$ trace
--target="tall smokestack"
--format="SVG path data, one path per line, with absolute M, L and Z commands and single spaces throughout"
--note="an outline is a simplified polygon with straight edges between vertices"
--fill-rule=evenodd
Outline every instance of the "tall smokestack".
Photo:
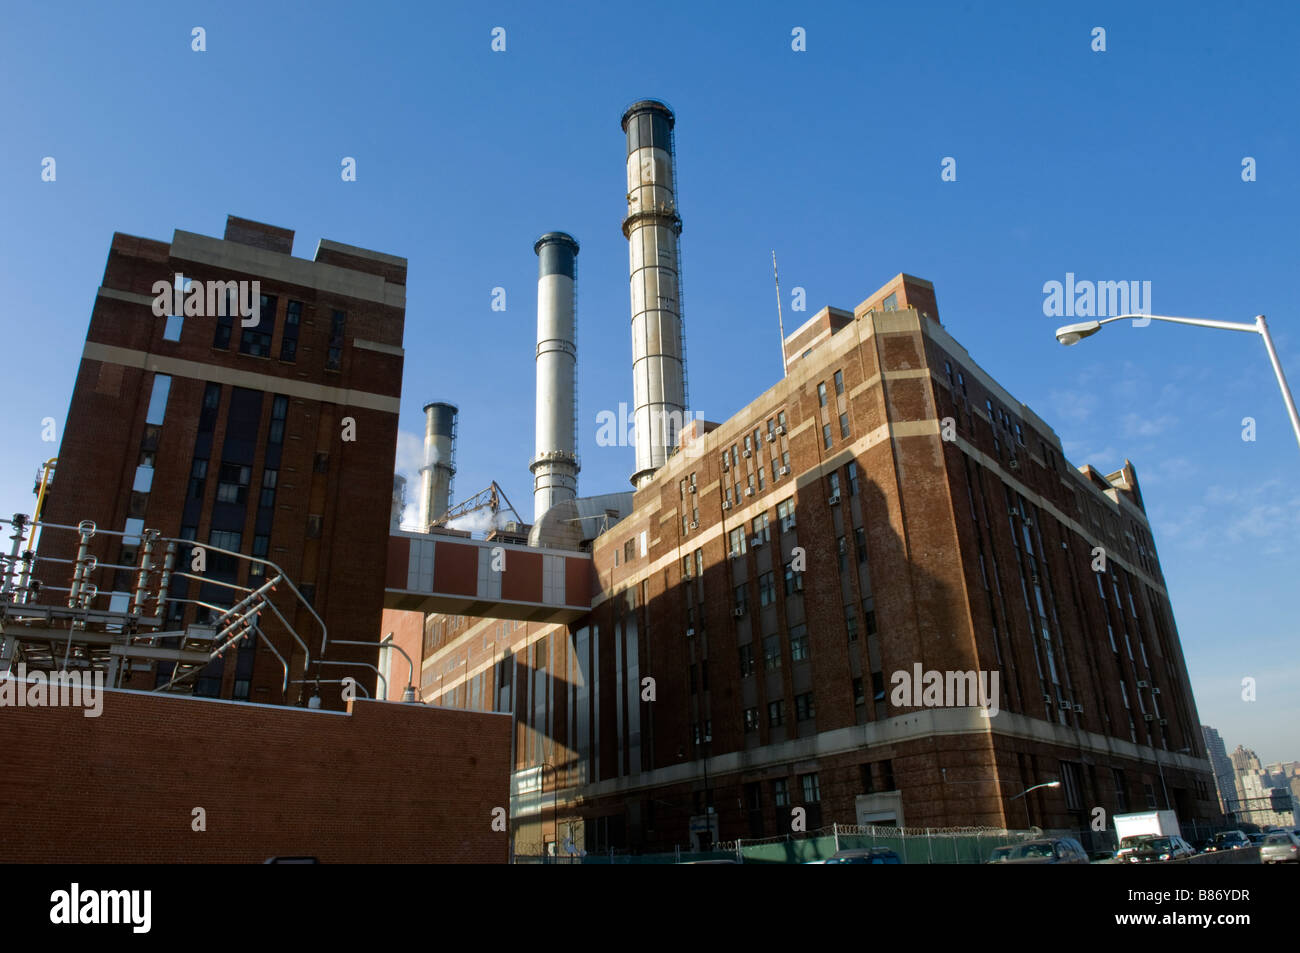
M 575 332 L 575 268 L 579 245 L 570 235 L 560 232 L 544 234 L 535 244 L 534 249 L 539 258 L 537 351 L 536 356 L 535 455 L 529 467 L 534 475 L 534 523 L 555 504 L 576 498 L 579 467 L 575 438 L 575 377 L 576 355 Z
M 636 468 L 630 480 L 639 488 L 667 461 L 685 419 L 685 372 L 679 284 L 680 259 L 677 240 L 682 227 L 675 200 L 673 112 L 660 101 L 646 100 L 633 104 L 621 118 L 627 141 L 627 216 L 622 227 L 629 242 Z
M 449 506 L 455 469 L 454 450 L 458 409 L 455 405 L 445 402 L 431 402 L 423 407 L 426 417 L 426 429 L 424 445 L 424 464 L 421 469 L 420 527 L 422 531 L 427 530 L 431 522 L 445 513 Z

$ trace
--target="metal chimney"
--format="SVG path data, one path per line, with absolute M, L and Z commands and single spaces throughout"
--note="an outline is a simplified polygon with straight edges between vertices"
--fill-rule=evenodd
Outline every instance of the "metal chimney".
M 682 226 L 675 200 L 673 113 L 662 101 L 644 100 L 630 106 L 620 122 L 627 138 L 627 215 L 622 227 L 629 244 L 636 468 L 631 480 L 634 486 L 641 487 L 670 456 L 685 418 L 685 366 L 679 283 L 680 263 L 678 239 Z
M 424 445 L 424 464 L 421 469 L 420 531 L 427 531 L 430 523 L 446 512 L 449 506 L 455 470 L 454 452 L 458 407 L 446 402 L 431 402 L 423 407 L 426 417 L 426 429 Z
M 576 444 L 575 368 L 576 364 L 575 324 L 575 268 L 579 245 L 569 234 L 552 231 L 542 236 L 533 247 L 539 259 L 537 350 L 536 354 L 535 455 L 529 466 L 534 478 L 534 523 L 553 505 L 576 498 L 579 467 Z

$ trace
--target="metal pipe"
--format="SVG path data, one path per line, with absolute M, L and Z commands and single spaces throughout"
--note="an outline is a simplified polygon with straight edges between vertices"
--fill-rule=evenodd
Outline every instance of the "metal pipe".
M 335 640 L 333 644 L 366 647 L 376 647 L 380 649 L 391 648 L 401 653 L 408 663 L 408 679 L 402 702 L 414 701 L 413 670 L 413 663 L 410 655 L 390 640 L 394 638 L 391 632 L 386 637 L 378 643 L 346 640 Z M 387 698 L 387 689 L 385 688 L 385 701 Z M 376 673 L 380 672 L 376 667 Z M 406 697 L 409 693 L 410 697 Z
M 1259 332 L 1264 341 L 1267 352 L 1281 391 L 1296 438 L 1300 444 L 1300 419 L 1295 402 L 1288 385 L 1266 323 L 1264 315 L 1257 315 L 1256 324 Z
M 173 570 L 176 552 L 176 541 L 170 541 L 167 545 L 158 589 L 156 618 L 163 620 L 165 615 L 165 606 L 168 600 L 170 583 Z
M 337 666 L 360 666 L 368 668 L 375 672 L 380 681 L 383 685 L 383 697 L 387 698 L 387 681 L 376 666 L 367 662 L 333 661 L 321 659 L 317 661 L 316 665 Z M 365 643 L 373 646 L 377 643 Z
M 81 538 L 76 559 L 68 603 L 68 608 L 77 608 L 83 579 L 87 569 L 85 563 L 87 556 L 89 540 L 95 535 L 96 529 L 95 524 L 90 521 L 82 521 L 77 528 Z

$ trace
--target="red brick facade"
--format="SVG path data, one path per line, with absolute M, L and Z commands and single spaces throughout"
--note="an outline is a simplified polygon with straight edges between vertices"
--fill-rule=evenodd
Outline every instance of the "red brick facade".
M 509 720 L 504 716 L 357 700 L 346 713 L 243 704 L 143 693 L 108 691 L 99 718 L 87 718 L 78 707 L 0 708 L 8 769 L 0 775 L 0 862 L 14 863 L 259 863 L 273 856 L 315 856 L 323 863 L 504 863 L 508 860 L 509 834 L 492 829 L 493 809 L 508 805 Z M 194 808 L 204 808 L 206 830 L 196 832 Z

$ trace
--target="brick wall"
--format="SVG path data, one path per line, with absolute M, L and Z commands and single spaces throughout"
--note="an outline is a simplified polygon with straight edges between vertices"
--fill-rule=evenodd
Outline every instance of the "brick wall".
M 7 768 L 0 776 L 0 863 L 58 862 L 257 863 L 275 855 L 312 855 L 327 863 L 506 863 L 509 834 L 491 829 L 493 807 L 508 807 L 509 716 L 357 700 L 346 714 L 109 690 L 99 718 L 86 718 L 81 707 L 0 708 Z M 192 810 L 200 806 L 206 810 L 206 832 L 192 831 Z

